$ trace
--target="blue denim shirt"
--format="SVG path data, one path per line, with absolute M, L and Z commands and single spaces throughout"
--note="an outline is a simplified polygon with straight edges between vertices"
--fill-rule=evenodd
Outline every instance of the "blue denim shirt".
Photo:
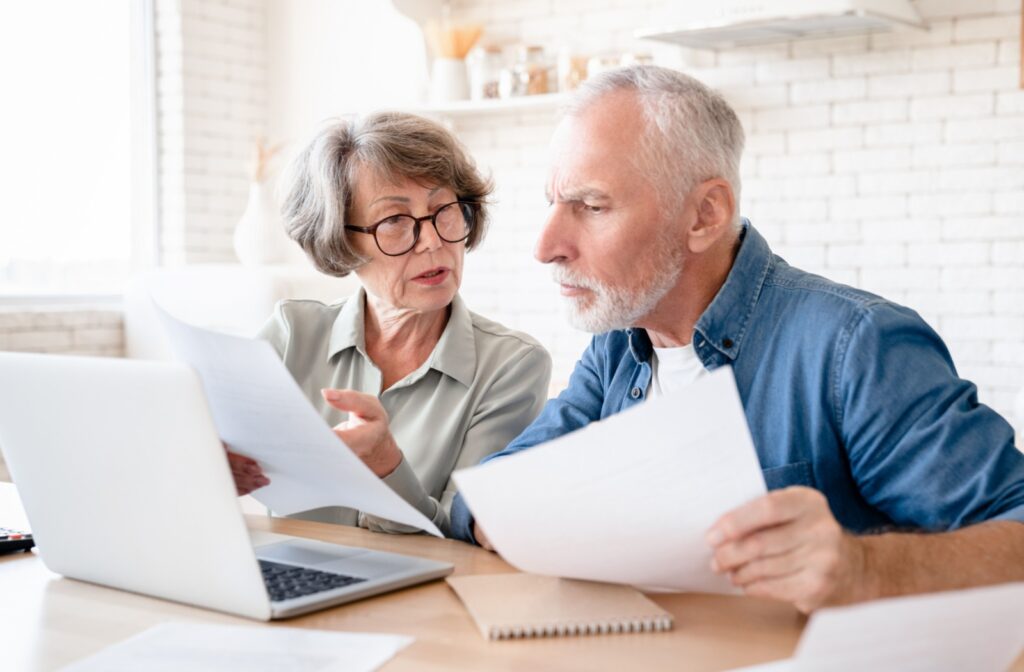
M 745 220 L 743 238 L 728 279 L 696 324 L 692 343 L 707 370 L 731 364 L 768 489 L 800 485 L 823 491 L 839 524 L 855 532 L 905 528 L 940 531 L 992 519 L 1024 520 L 1024 456 L 1014 445 L 1013 429 L 1001 416 L 977 400 L 975 385 L 958 377 L 949 353 L 939 336 L 913 311 L 867 293 L 794 268 L 772 253 L 763 237 Z M 485 459 L 495 459 L 540 444 L 644 401 L 651 378 L 651 342 L 643 329 L 626 329 L 595 336 L 577 364 L 566 389 L 545 406 L 540 416 L 505 449 Z M 460 495 L 451 507 L 452 535 L 473 542 L 471 515 Z M 511 507 L 519 493 L 509 493 Z

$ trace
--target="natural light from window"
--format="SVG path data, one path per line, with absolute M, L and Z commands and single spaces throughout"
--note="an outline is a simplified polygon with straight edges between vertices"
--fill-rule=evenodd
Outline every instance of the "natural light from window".
M 131 242 L 130 163 L 130 5 L 128 1 L 87 2 L 46 1 L 0 3 L 0 74 L 4 100 L 0 130 L 0 182 L 4 196 L 0 206 L 0 298 L 12 295 L 102 293 L 120 291 L 130 268 Z

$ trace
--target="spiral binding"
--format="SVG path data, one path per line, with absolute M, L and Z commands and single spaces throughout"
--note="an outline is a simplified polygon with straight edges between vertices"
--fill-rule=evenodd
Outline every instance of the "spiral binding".
M 535 626 L 516 626 L 492 627 L 488 633 L 490 640 L 520 639 L 546 637 L 630 633 L 665 631 L 672 629 L 673 623 L 672 617 L 653 617 L 655 618 L 593 623 L 552 623 Z

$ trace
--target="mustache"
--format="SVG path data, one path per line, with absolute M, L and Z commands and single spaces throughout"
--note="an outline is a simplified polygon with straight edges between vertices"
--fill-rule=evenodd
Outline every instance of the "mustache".
M 600 284 L 564 266 L 554 266 L 552 270 L 552 277 L 555 283 L 565 285 L 569 285 L 593 291 L 599 291 L 602 289 Z

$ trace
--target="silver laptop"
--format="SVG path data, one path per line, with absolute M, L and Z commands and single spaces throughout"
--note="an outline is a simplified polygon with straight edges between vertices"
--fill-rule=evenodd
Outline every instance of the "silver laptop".
M 254 543 L 244 523 L 227 462 L 197 375 L 189 367 L 177 363 L 0 352 L 0 446 L 18 489 L 42 558 L 48 569 L 67 577 L 261 620 L 289 617 L 446 576 L 454 569 L 448 563 L 279 535 L 270 543 Z

